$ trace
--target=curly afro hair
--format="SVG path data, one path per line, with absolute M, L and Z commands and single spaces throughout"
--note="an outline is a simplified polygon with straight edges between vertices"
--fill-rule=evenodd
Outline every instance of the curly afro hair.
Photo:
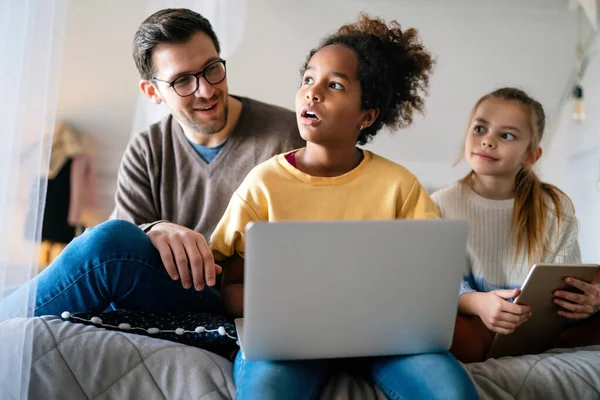
M 366 13 L 361 13 L 357 22 L 343 26 L 334 34 L 325 38 L 318 48 L 311 50 L 302 70 L 303 74 L 312 56 L 321 48 L 331 45 L 345 45 L 356 53 L 358 61 L 358 77 L 362 91 L 361 108 L 365 110 L 370 109 L 379 109 L 380 113 L 376 121 L 369 127 L 362 130 L 357 140 L 358 144 L 363 145 L 369 142 L 383 126 L 402 128 L 412 124 L 414 111 L 423 112 L 424 106 L 424 96 L 427 92 L 430 77 L 434 64 L 433 58 L 421 43 L 416 29 L 402 30 L 400 24 L 394 20 L 388 26 L 381 18 L 370 18 Z

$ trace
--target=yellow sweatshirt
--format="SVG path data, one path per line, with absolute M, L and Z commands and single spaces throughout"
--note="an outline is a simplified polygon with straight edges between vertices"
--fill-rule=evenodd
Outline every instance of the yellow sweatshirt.
M 233 195 L 223 217 L 218 224 L 211 238 L 211 247 L 216 259 L 221 260 L 231 256 L 236 252 L 244 258 L 245 238 L 245 226 L 252 221 L 270 221 L 377 220 L 402 219 L 432 219 L 439 218 L 438 209 L 415 176 L 402 166 L 368 151 L 364 151 L 364 157 L 361 163 L 352 171 L 337 177 L 315 177 L 304 173 L 292 166 L 286 159 L 288 153 L 277 155 L 255 167 L 248 175 Z

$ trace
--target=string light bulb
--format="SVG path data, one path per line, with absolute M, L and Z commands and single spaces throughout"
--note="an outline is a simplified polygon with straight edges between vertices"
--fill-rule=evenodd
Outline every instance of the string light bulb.
M 574 103 L 573 104 L 572 117 L 575 122 L 581 123 L 585 121 L 586 117 L 586 109 L 584 99 L 584 94 L 582 86 L 580 84 L 576 84 L 573 90 Z

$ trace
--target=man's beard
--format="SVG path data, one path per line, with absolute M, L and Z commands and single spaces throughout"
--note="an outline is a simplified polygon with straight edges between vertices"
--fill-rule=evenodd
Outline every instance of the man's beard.
M 210 135 L 218 133 L 223 130 L 227 123 L 228 119 L 228 101 L 223 102 L 224 107 L 222 124 L 216 126 L 212 126 L 204 124 L 201 124 L 191 119 L 189 120 L 191 127 L 195 131 L 202 134 L 206 134 Z

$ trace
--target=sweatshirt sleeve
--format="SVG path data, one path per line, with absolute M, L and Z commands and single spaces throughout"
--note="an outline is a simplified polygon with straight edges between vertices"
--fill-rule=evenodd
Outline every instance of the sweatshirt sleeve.
M 396 218 L 401 219 L 439 219 L 439 211 L 437 206 L 429 196 L 419 181 L 415 178 L 414 182 L 411 189 L 406 197 L 401 202 L 398 206 Z
M 220 261 L 232 256 L 234 253 L 238 253 L 243 259 L 245 252 L 245 229 L 247 224 L 253 221 L 258 221 L 259 217 L 237 191 L 236 191 L 232 197 L 224 214 L 214 231 L 211 237 L 210 244 L 211 249 L 216 260 Z
M 463 277 L 463 279 L 460 284 L 459 291 L 459 297 L 464 294 L 474 292 L 478 291 L 476 290 L 472 274 L 468 274 Z
M 147 143 L 144 140 L 145 136 L 140 134 L 135 137 L 127 148 L 123 157 L 118 174 L 118 179 L 115 197 L 115 207 L 111 215 L 110 219 L 121 219 L 129 221 L 137 225 L 145 231 L 149 230 L 155 223 L 161 222 L 153 200 L 151 182 L 147 162 L 150 156 Z
M 581 263 L 581 254 L 578 241 L 579 229 L 579 224 L 575 215 L 575 211 L 570 203 L 564 201 L 565 215 L 560 224 L 559 234 L 556 241 L 557 244 L 552 258 L 549 262 L 556 263 Z

